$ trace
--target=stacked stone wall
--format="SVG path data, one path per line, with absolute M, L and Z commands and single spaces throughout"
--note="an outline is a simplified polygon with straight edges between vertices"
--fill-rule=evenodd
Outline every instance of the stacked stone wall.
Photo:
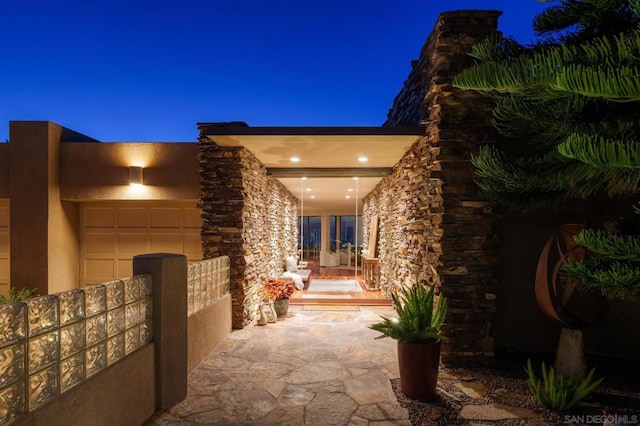
M 265 167 L 251 152 L 243 148 L 220 146 L 204 138 L 200 144 L 199 154 L 201 181 L 201 197 L 203 258 L 229 256 L 231 261 L 230 290 L 232 297 L 232 322 L 234 328 L 242 328 L 253 319 L 255 300 L 245 304 L 245 297 L 253 287 L 262 285 L 269 278 L 280 276 L 284 270 L 284 257 L 296 255 L 297 243 L 297 200 L 279 181 L 268 175 Z
M 491 123 L 492 105 L 488 100 L 472 92 L 464 92 L 452 87 L 451 81 L 458 72 L 472 64 L 472 58 L 467 55 L 474 43 L 496 32 L 497 20 L 501 13 L 493 11 L 460 11 L 441 14 L 422 50 L 419 60 L 412 63 L 412 71 L 389 112 L 385 126 L 425 126 L 426 146 L 439 149 L 436 165 L 426 183 L 435 188 L 430 179 L 438 179 L 442 182 L 441 191 L 444 209 L 423 207 L 441 219 L 440 255 L 437 266 L 442 292 L 449 300 L 449 308 L 444 332 L 449 340 L 443 345 L 443 361 L 450 363 L 477 358 L 494 353 L 494 339 L 492 325 L 496 295 L 495 266 L 497 262 L 494 245 L 493 215 L 489 204 L 480 198 L 469 159 L 479 145 L 494 142 L 495 134 Z M 386 183 L 388 190 L 393 190 L 393 184 Z M 387 242 L 389 252 L 393 251 L 393 246 Z M 430 219 L 433 224 L 438 220 Z
M 369 229 L 373 215 L 378 215 L 378 235 L 377 252 L 380 268 L 380 288 L 387 296 L 400 287 L 413 285 L 418 280 L 426 284 L 437 284 L 438 276 L 435 269 L 440 251 L 439 239 L 441 234 L 440 225 L 441 221 L 442 201 L 440 194 L 440 180 L 430 178 L 438 149 L 429 144 L 426 138 L 420 138 L 403 157 L 395 167 L 391 175 L 386 177 L 363 199 L 364 208 L 363 227 Z M 365 246 L 368 246 L 368 233 L 365 239 Z

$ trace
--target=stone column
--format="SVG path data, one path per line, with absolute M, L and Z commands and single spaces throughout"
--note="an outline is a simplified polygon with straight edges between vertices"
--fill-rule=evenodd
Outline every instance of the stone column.
M 203 250 L 203 259 L 213 258 L 224 255 L 230 257 L 230 291 L 232 299 L 232 320 L 234 328 L 242 328 L 243 322 L 244 280 L 246 264 L 243 235 L 243 215 L 245 202 L 243 192 L 243 177 L 240 153 L 241 148 L 224 148 L 204 138 L 200 138 L 199 153 L 201 197 L 200 203 L 202 223 L 201 235 Z
M 494 142 L 495 131 L 491 122 L 493 105 L 488 99 L 474 92 L 462 91 L 451 87 L 451 81 L 456 74 L 473 63 L 473 59 L 467 55 L 473 44 L 496 32 L 497 22 L 500 12 L 461 11 L 442 14 L 435 28 L 434 58 L 431 70 L 432 85 L 425 98 L 429 112 L 427 132 L 440 147 L 439 161 L 441 172 L 434 172 L 433 177 L 442 179 L 443 214 L 440 265 L 438 271 L 441 278 L 443 294 L 448 298 L 449 306 L 446 329 L 449 340 L 444 346 L 443 361 L 450 363 L 493 354 L 494 342 L 492 323 L 496 297 L 495 254 L 492 211 L 488 203 L 479 196 L 470 156 L 480 145 Z
M 454 75 L 473 64 L 473 58 L 467 55 L 474 43 L 496 33 L 499 11 L 455 11 L 441 14 L 431 34 L 422 49 L 419 60 L 412 62 L 412 70 L 388 115 L 385 126 L 407 126 L 424 125 L 428 142 L 438 149 L 437 164 L 430 177 L 442 180 L 443 208 L 431 208 L 432 214 L 442 214 L 442 229 L 440 265 L 438 269 L 444 295 L 448 298 L 449 306 L 445 331 L 450 339 L 443 346 L 443 361 L 451 363 L 460 359 L 474 359 L 493 354 L 494 346 L 492 323 L 496 297 L 495 254 L 491 209 L 488 203 L 480 198 L 469 159 L 480 144 L 494 143 L 495 131 L 491 123 L 492 105 L 488 99 L 474 92 L 464 92 L 451 86 Z

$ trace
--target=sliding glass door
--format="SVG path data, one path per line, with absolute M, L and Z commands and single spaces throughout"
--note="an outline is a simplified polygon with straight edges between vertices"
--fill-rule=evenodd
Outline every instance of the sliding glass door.
M 298 248 L 302 247 L 304 260 L 319 260 L 319 255 L 321 244 L 321 216 L 303 216 L 302 228 L 300 224 L 300 218 L 298 218 L 298 230 L 302 229 L 302 238 L 298 242 Z
M 330 216 L 329 220 L 330 228 L 330 233 L 329 237 L 330 241 L 330 250 L 334 251 L 338 250 L 347 251 L 349 244 L 351 244 L 351 248 L 352 254 L 355 254 L 356 246 L 360 247 L 362 243 L 363 228 L 362 223 L 362 216 L 348 215 L 342 216 Z M 340 246 L 337 246 L 336 241 L 340 242 Z

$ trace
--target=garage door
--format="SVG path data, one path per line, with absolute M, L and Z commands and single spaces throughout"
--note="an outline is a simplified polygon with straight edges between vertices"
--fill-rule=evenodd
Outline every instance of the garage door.
M 85 204 L 81 208 L 81 286 L 104 282 L 132 275 L 132 259 L 135 255 L 147 253 L 181 253 L 186 255 L 189 261 L 197 261 L 202 259 L 200 236 L 200 212 L 193 203 L 169 204 L 124 204 L 120 202 L 116 204 Z
M 7 295 L 9 290 L 9 278 L 10 274 L 9 263 L 9 200 L 0 200 L 0 294 Z

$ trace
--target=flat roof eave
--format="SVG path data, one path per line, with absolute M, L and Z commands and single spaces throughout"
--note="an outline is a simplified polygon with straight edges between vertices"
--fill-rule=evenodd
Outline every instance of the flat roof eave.
M 229 136 L 233 135 L 242 136 L 395 136 L 420 136 L 425 134 L 425 127 L 375 127 L 353 126 L 303 126 L 285 127 L 281 126 L 267 127 L 252 127 L 240 122 L 232 122 L 230 123 L 197 123 L 198 128 L 201 132 L 201 136 Z

